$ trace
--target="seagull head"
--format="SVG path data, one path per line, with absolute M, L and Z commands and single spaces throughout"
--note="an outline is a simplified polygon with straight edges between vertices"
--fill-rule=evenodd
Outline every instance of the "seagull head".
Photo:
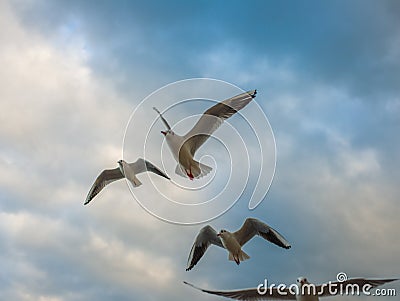
M 297 277 L 297 282 L 300 287 L 304 285 L 305 284 L 309 284 L 308 280 L 306 279 L 308 278 L 303 277 L 299 277 L 298 279 Z
M 221 230 L 220 231 L 217 235 L 218 237 L 222 237 L 222 238 L 226 236 L 228 232 L 228 231 L 223 229 Z
M 161 133 L 165 136 L 170 135 L 174 135 L 174 132 L 171 130 L 167 130 L 165 131 L 161 131 Z
M 123 163 L 125 163 L 125 161 L 121 159 L 122 160 L 120 160 L 117 162 L 120 170 L 122 174 L 123 175 L 125 176 Z

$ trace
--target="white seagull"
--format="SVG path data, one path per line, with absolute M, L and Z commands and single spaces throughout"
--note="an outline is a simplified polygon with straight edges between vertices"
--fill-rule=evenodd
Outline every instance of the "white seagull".
M 372 294 L 369 290 L 386 283 L 398 280 L 399 279 L 373 279 L 357 278 L 351 279 L 341 282 L 330 282 L 320 285 L 314 285 L 309 283 L 306 278 L 300 276 L 297 280 L 297 289 L 292 289 L 291 286 L 287 287 L 269 287 L 265 288 L 260 284 L 257 288 L 253 288 L 238 290 L 222 291 L 210 290 L 199 288 L 185 281 L 184 283 L 194 288 L 210 294 L 221 296 L 237 300 L 246 300 L 250 301 L 255 300 L 286 300 L 309 301 L 319 301 L 319 297 L 327 297 L 341 295 L 357 295 L 357 291 L 361 294 L 365 293 L 365 290 Z
M 291 247 L 284 237 L 271 227 L 259 220 L 254 218 L 247 218 L 241 228 L 235 232 L 232 233 L 226 230 L 222 230 L 218 233 L 209 225 L 202 228 L 197 236 L 189 254 L 186 271 L 190 270 L 194 267 L 204 254 L 209 246 L 212 244 L 228 250 L 229 254 L 228 260 L 235 261 L 239 266 L 240 262 L 250 258 L 241 248 L 245 244 L 256 235 L 258 235 L 271 242 L 283 248 L 288 249 Z
M 119 167 L 112 169 L 107 169 L 102 171 L 95 181 L 90 190 L 84 203 L 84 205 L 88 204 L 104 187 L 110 183 L 120 179 L 125 178 L 131 182 L 134 187 L 140 186 L 142 184 L 136 176 L 137 174 L 142 173 L 146 171 L 150 171 L 165 178 L 170 179 L 167 175 L 158 168 L 148 161 L 147 161 L 139 157 L 136 162 L 128 163 L 123 160 L 119 160 L 118 163 Z
M 212 168 L 195 160 L 194 157 L 195 153 L 204 143 L 209 137 L 224 121 L 243 108 L 256 96 L 256 90 L 252 90 L 238 95 L 223 101 L 206 110 L 196 124 L 189 132 L 182 136 L 175 134 L 168 123 L 156 107 L 152 108 L 159 114 L 161 119 L 167 128 L 167 131 L 160 131 L 164 135 L 168 145 L 174 157 L 178 164 L 175 170 L 177 174 L 185 177 L 187 175 L 192 180 L 195 178 L 199 178 L 209 173 L 212 169 Z

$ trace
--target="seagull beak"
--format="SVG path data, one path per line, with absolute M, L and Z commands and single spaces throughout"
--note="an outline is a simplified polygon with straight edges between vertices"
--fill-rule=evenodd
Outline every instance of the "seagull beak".
M 167 135 L 167 132 L 163 131 L 160 132 L 165 136 Z

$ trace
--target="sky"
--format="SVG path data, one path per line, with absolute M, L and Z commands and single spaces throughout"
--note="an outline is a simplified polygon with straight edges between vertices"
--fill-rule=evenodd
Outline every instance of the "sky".
M 236 289 L 256 286 L 267 278 L 269 282 L 291 284 L 301 275 L 316 283 L 336 280 L 337 273 L 344 272 L 350 277 L 400 278 L 399 199 L 400 159 L 400 95 L 400 5 L 398 1 L 200 1 L 75 1 L 5 0 L 0 2 L 0 230 L 0 300 L 28 301 L 133 300 L 223 300 L 218 297 L 206 295 L 184 285 L 183 280 L 211 289 Z M 143 185 L 131 190 L 162 216 L 173 212 L 173 220 L 197 219 L 180 206 L 172 211 L 163 200 L 164 195 L 180 201 L 199 203 L 223 192 L 223 207 L 237 201 L 226 213 L 206 223 L 182 225 L 166 222 L 149 213 L 134 199 L 126 182 L 120 181 L 108 186 L 87 206 L 82 206 L 91 185 L 102 169 L 115 167 L 122 154 L 132 161 L 143 153 L 140 125 L 154 122 L 147 143 L 146 158 L 164 168 L 173 179 L 177 179 L 168 149 L 159 150 L 164 140 L 159 131 L 164 129 L 151 107 L 155 104 L 164 111 L 174 101 L 195 98 L 219 100 L 253 88 L 259 90 L 256 99 L 215 133 L 216 137 L 199 150 L 199 156 L 211 156 L 218 165 L 216 175 L 205 189 L 189 191 L 153 175 L 139 175 Z M 252 258 L 238 266 L 228 261 L 226 251 L 212 246 L 192 271 L 185 271 L 187 257 L 196 234 L 207 223 L 219 229 L 236 230 L 249 216 L 261 219 L 282 233 L 292 244 L 291 250 L 283 250 L 256 237 L 242 249 Z M 269 143 L 276 142 L 276 155 L 271 147 L 263 156 L 265 168 L 274 168 L 273 179 L 266 177 L 260 186 L 268 192 L 259 206 L 250 211 L 247 205 L 255 186 L 254 169 L 245 166 L 251 173 L 249 182 L 241 179 L 242 164 L 258 163 L 257 145 L 246 127 L 255 120 L 267 129 L 256 134 Z M 174 107 L 165 115 L 172 124 L 189 115 L 196 115 L 178 128 L 183 133 L 209 105 L 209 101 Z M 170 83 L 197 78 L 213 79 L 205 89 L 197 79 L 190 88 L 168 89 Z M 334 297 L 338 300 L 394 300 L 398 297 Z M 248 151 L 249 163 L 234 159 L 229 166 L 228 154 L 235 158 L 242 155 L 243 148 Z M 212 218 L 218 202 L 200 212 Z M 126 127 L 133 113 L 142 104 L 142 110 L 133 116 L 136 127 Z M 399 281 L 384 287 L 400 290 Z M 268 119 L 258 119 L 254 112 L 263 112 Z M 182 185 L 195 185 L 188 180 L 180 179 Z M 232 166 L 232 178 L 224 178 Z

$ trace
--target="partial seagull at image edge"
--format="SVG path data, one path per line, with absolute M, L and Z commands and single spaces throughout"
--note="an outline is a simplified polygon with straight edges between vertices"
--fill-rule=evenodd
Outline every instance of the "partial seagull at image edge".
M 185 281 L 182 282 L 196 289 L 206 293 L 220 296 L 237 300 L 246 300 L 250 301 L 261 300 L 286 300 L 309 301 L 319 301 L 319 297 L 327 297 L 340 295 L 340 290 L 336 289 L 336 293 L 333 292 L 332 285 L 337 288 L 341 284 L 344 292 L 347 285 L 351 288 L 354 285 L 358 286 L 360 293 L 362 293 L 362 289 L 365 285 L 369 285 L 372 288 L 394 281 L 399 280 L 394 278 L 390 279 L 375 279 L 355 278 L 340 282 L 330 282 L 331 287 L 329 286 L 329 282 L 324 284 L 315 286 L 315 292 L 312 290 L 310 295 L 307 288 L 304 289 L 305 294 L 302 294 L 302 287 L 305 285 L 312 285 L 303 277 L 299 277 L 297 280 L 298 291 L 301 293 L 296 295 L 290 287 L 279 288 L 275 287 L 261 288 L 263 294 L 259 294 L 259 288 L 253 288 L 234 290 L 229 290 L 223 291 L 203 289 Z

